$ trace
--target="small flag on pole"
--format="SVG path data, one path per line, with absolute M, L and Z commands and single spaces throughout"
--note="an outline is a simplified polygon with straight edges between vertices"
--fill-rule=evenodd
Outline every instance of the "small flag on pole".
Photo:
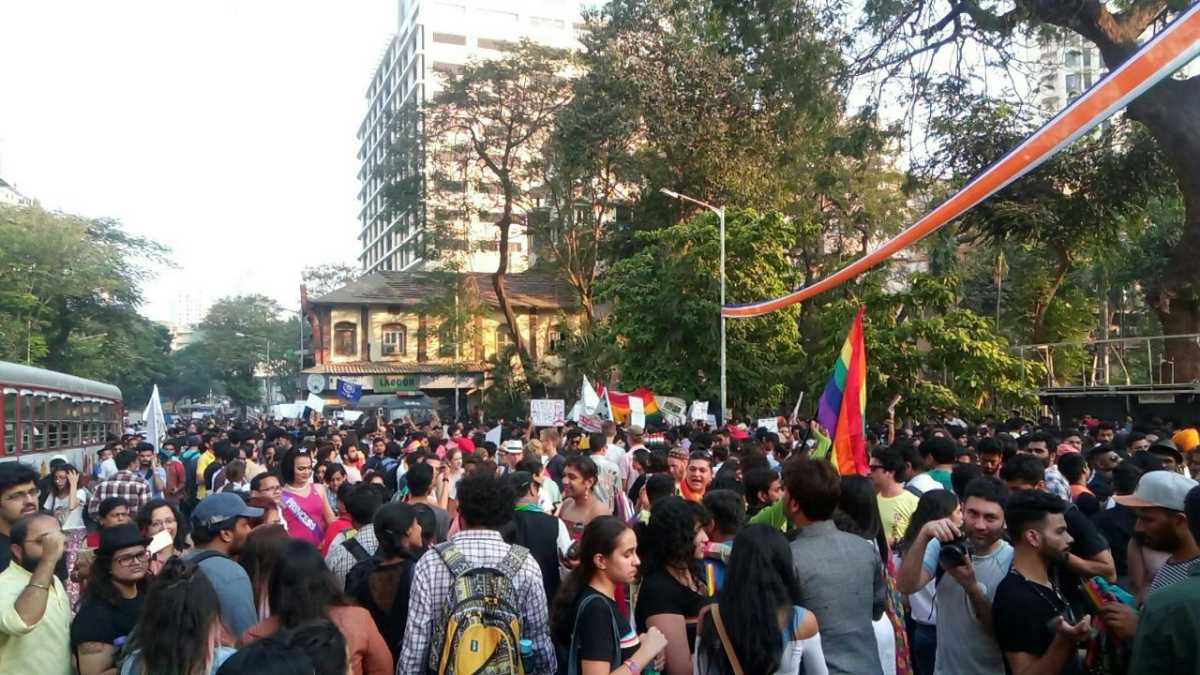
M 363 394 L 363 387 L 361 385 L 338 378 L 336 390 L 339 397 L 345 400 L 353 402 L 360 400 Z
M 143 412 L 143 419 L 146 425 L 145 429 L 147 440 L 153 444 L 157 451 L 166 433 L 167 428 L 157 385 L 155 384 L 149 401 Z
M 821 425 L 827 429 L 834 441 L 829 456 L 830 460 L 842 475 L 867 474 L 869 466 L 866 448 L 865 428 L 866 382 L 867 369 L 863 322 L 866 306 L 860 307 L 848 334 L 833 372 L 819 401 L 818 418 Z

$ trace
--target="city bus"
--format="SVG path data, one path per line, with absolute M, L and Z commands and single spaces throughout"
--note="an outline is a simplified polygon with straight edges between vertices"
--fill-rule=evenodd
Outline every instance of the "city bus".
M 0 390 L 3 396 L 3 404 L 0 408 L 0 428 L 4 429 L 0 441 L 0 461 L 17 459 L 41 470 L 47 469 L 51 457 L 61 455 L 82 471 L 87 463 L 85 457 L 95 458 L 96 451 L 103 446 L 109 434 L 118 436 L 122 433 L 124 412 L 120 388 L 109 384 L 35 367 L 0 361 Z

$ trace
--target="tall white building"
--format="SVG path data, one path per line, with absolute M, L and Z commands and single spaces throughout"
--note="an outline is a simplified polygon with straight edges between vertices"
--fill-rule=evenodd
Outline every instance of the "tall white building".
M 1071 32 L 1063 40 L 1048 40 L 1038 44 L 1040 71 L 1036 99 L 1038 105 L 1047 116 L 1055 114 L 1084 92 L 1108 72 L 1094 44 Z
M 578 48 L 578 33 L 583 29 L 579 0 L 398 0 L 399 23 L 366 92 L 368 110 L 358 130 L 360 167 L 359 260 L 365 272 L 417 269 L 431 257 L 430 224 L 451 223 L 464 236 L 452 242 L 465 271 L 494 272 L 499 260 L 497 227 L 499 204 L 495 188 L 442 153 L 427 150 L 419 111 L 439 91 L 443 77 L 472 59 L 501 58 L 508 46 L 523 38 L 559 48 Z M 515 223 L 510 232 L 510 271 L 521 272 L 529 265 L 529 241 L 522 227 Z M 405 212 L 391 212 L 385 195 L 389 187 L 413 191 L 418 197 Z M 389 165 L 401 167 L 397 181 L 389 184 L 384 168 Z

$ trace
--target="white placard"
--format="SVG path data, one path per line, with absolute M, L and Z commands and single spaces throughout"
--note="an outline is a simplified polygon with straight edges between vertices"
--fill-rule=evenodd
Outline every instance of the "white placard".
M 565 401 L 561 399 L 531 399 L 530 404 L 530 416 L 534 426 L 545 427 L 551 427 L 565 422 Z
M 325 405 L 325 401 L 319 396 L 310 393 L 305 402 L 305 406 L 317 412 L 323 412 Z
M 689 418 L 694 421 L 706 421 L 708 417 L 708 401 L 693 401 L 690 410 Z
M 631 426 L 638 426 L 644 429 L 645 425 L 645 419 L 644 404 L 641 398 L 634 396 L 629 396 L 630 419 L 629 421 Z
M 773 433 L 778 433 L 778 419 L 774 417 L 768 418 L 760 418 L 758 419 L 756 428 L 764 428 Z
M 342 412 L 342 416 L 345 421 L 352 424 L 358 420 L 364 413 L 361 411 L 345 410 Z

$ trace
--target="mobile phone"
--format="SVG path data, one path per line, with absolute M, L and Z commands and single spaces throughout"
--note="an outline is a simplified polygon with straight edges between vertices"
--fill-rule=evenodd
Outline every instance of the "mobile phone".
M 170 533 L 166 530 L 162 530 L 153 537 L 147 547 L 148 552 L 153 556 L 173 544 L 173 539 Z

